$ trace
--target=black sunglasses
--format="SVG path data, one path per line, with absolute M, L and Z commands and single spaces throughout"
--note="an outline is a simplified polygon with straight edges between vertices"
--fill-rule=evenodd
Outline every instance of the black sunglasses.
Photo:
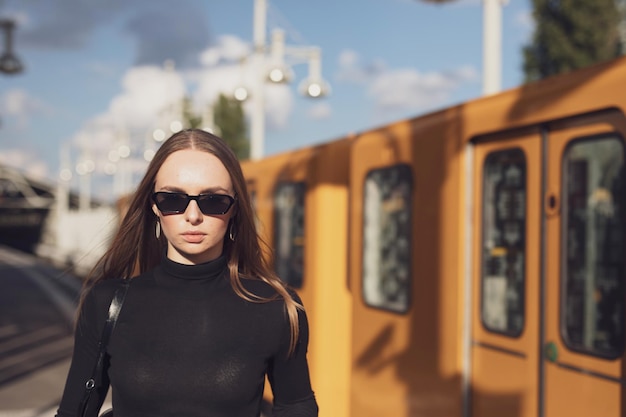
M 229 195 L 221 194 L 202 194 L 193 196 L 185 193 L 175 192 L 167 192 L 161 191 L 152 194 L 152 199 L 155 203 L 158 209 L 165 215 L 174 214 L 180 214 L 185 212 L 191 200 L 195 200 L 203 215 L 219 215 L 227 213 L 234 203 L 235 199 Z

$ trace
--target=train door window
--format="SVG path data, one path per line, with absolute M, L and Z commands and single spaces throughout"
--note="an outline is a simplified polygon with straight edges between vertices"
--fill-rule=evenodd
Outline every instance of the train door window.
M 301 182 L 284 182 L 277 185 L 274 197 L 274 239 L 275 271 L 282 280 L 295 288 L 301 288 L 303 284 L 304 260 L 304 238 L 305 204 L 305 184 Z
M 408 311 L 411 259 L 411 209 L 412 175 L 408 165 L 398 165 L 368 172 L 364 186 L 363 243 L 363 294 L 365 302 L 370 306 L 402 313 Z
M 491 152 L 485 159 L 483 172 L 482 237 L 481 286 L 481 315 L 483 326 L 489 331 L 515 337 L 520 335 L 524 327 L 525 273 L 526 243 L 526 156 L 520 148 Z
M 605 137 L 600 139 L 573 141 L 565 151 L 563 159 L 562 250 L 562 276 L 561 331 L 565 344 L 572 349 L 603 357 L 620 357 L 624 348 L 624 214 L 625 179 L 624 174 L 624 146 L 622 141 L 615 137 Z

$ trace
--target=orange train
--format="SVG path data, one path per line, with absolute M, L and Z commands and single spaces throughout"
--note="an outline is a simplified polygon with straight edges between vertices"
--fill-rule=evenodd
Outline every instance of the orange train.
M 624 167 L 626 124 L 626 62 L 624 58 L 325 143 L 242 163 L 263 236 L 274 249 L 276 272 L 299 291 L 308 312 L 311 334 L 309 352 L 311 375 L 322 417 L 553 417 L 626 416 L 626 363 L 625 350 L 626 174 Z

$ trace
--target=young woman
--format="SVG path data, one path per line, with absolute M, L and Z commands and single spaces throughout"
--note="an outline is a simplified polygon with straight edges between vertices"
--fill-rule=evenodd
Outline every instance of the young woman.
M 98 355 L 98 344 L 115 289 L 126 279 L 129 287 L 120 315 L 107 347 L 106 368 L 101 376 L 104 388 L 98 389 L 87 408 L 88 415 L 97 415 L 110 384 L 115 417 L 145 416 L 256 417 L 260 414 L 265 377 L 269 378 L 274 399 L 273 416 L 317 416 L 318 409 L 310 383 L 307 360 L 308 328 L 306 316 L 298 297 L 274 275 L 263 256 L 243 175 L 237 158 L 221 139 L 205 131 L 190 129 L 175 134 L 160 147 L 132 198 L 127 212 L 109 250 L 97 264 L 80 304 L 72 363 L 57 417 L 79 417 L 79 406 Z

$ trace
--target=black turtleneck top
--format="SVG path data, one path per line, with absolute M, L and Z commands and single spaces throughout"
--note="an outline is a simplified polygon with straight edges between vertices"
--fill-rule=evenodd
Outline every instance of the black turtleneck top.
M 311 388 L 306 355 L 308 340 L 308 327 L 305 312 L 299 312 L 299 341 L 295 352 L 289 357 L 290 327 L 282 299 L 263 303 L 249 302 L 238 296 L 231 287 L 225 257 L 200 265 L 182 265 L 165 258 L 157 268 L 132 279 L 119 318 L 108 345 L 108 370 L 103 377 L 106 388 L 110 382 L 115 417 L 257 417 L 260 413 L 266 374 L 270 382 L 274 398 L 273 417 L 317 416 L 318 408 Z M 57 413 L 57 417 L 76 417 L 80 401 L 96 360 L 99 341 L 114 291 L 120 284 L 119 278 L 99 282 L 87 295 L 77 325 L 73 357 L 63 396 Z M 276 291 L 261 280 L 241 279 L 245 288 L 262 297 L 272 297 Z M 98 409 L 106 395 L 106 390 L 101 390 L 95 401 Z

